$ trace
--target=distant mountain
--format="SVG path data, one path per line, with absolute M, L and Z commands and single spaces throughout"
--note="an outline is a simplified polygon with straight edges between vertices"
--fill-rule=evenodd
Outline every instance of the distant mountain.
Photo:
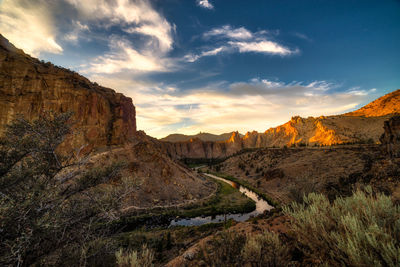
M 331 116 L 310 117 L 306 118 L 295 116 L 288 122 L 276 127 L 269 129 L 262 133 L 256 132 L 247 132 L 244 136 L 233 133 L 229 140 L 209 142 L 202 141 L 198 138 L 193 138 L 189 140 L 172 143 L 165 143 L 168 153 L 175 158 L 221 158 L 229 156 L 245 148 L 279 147 L 288 146 L 313 146 L 358 143 L 379 143 L 381 136 L 384 132 L 383 126 L 385 121 L 389 120 L 394 115 L 400 113 L 400 89 L 386 95 L 355 111 L 341 115 Z
M 199 139 L 206 142 L 209 141 L 215 142 L 220 141 L 225 141 L 232 137 L 233 132 L 217 135 L 209 133 L 204 133 L 200 132 L 199 134 L 193 135 L 175 134 L 171 134 L 161 139 L 160 140 L 160 141 L 173 142 L 181 142 L 188 141 L 191 139 Z M 243 135 L 240 134 L 241 138 Z

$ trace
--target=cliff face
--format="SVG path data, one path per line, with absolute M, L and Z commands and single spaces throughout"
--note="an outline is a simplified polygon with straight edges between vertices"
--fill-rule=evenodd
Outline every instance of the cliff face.
M 395 114 L 400 112 L 400 90 L 397 90 L 374 101 L 362 108 L 356 111 L 342 115 L 302 118 L 298 116 L 293 117 L 289 122 L 274 128 L 269 129 L 263 133 L 259 133 L 255 131 L 246 133 L 245 137 L 241 137 L 234 132 L 229 140 L 217 142 L 203 142 L 198 139 L 185 142 L 165 142 L 164 145 L 171 156 L 178 158 L 221 158 L 229 156 L 245 148 L 279 147 L 295 145 L 306 145 L 310 146 L 319 145 L 330 145 L 347 143 L 368 142 L 380 142 L 380 137 L 383 132 L 383 123 Z
M 44 63 L 23 53 L 23 51 L 16 48 L 0 34 L 0 130 L 18 114 L 22 114 L 27 120 L 32 120 L 38 117 L 40 113 L 50 110 L 57 112 L 72 111 L 75 130 L 75 135 L 67 138 L 63 145 L 62 149 L 77 148 L 87 144 L 86 150 L 96 147 L 108 145 L 122 144 L 130 139 L 136 131 L 135 109 L 131 99 L 110 89 L 102 87 L 94 83 L 74 72 L 54 66 L 50 63 Z

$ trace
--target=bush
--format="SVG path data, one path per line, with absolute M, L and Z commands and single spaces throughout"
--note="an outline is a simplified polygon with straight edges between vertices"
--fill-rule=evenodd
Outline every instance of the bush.
M 250 266 L 287 266 L 291 258 L 289 254 L 289 250 L 280 240 L 278 234 L 271 232 L 265 232 L 265 233 L 252 236 L 248 237 L 243 249 L 242 252 L 243 261 L 252 265 Z
M 326 196 L 312 193 L 304 197 L 304 204 L 295 203 L 284 208 L 284 212 L 292 218 L 293 233 L 299 244 L 299 249 L 314 262 L 331 265 L 356 266 L 399 266 L 400 262 L 400 208 L 392 203 L 391 198 L 382 194 L 373 195 L 371 188 L 367 187 L 365 192 L 359 190 L 350 197 L 346 198 L 337 198 L 331 205 Z
M 207 246 L 203 246 L 199 254 L 201 260 L 205 262 L 207 266 L 240 266 L 241 258 L 241 251 L 245 243 L 246 236 L 242 234 L 238 234 L 228 231 L 223 231 L 215 236 Z
M 223 231 L 216 235 L 207 245 L 202 247 L 198 258 L 208 266 L 288 266 L 289 263 L 292 257 L 290 254 L 289 249 L 282 243 L 277 234 L 270 232 L 266 232 L 262 234 L 249 235 L 239 234 L 229 231 Z
M 127 252 L 122 249 L 115 253 L 116 260 L 117 266 L 122 267 L 148 267 L 153 266 L 154 254 L 153 252 L 144 245 L 140 254 L 136 251 Z

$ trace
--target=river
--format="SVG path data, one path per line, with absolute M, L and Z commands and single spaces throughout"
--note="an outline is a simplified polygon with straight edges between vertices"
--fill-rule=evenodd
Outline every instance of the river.
M 232 219 L 239 222 L 245 221 L 254 216 L 261 214 L 265 211 L 269 211 L 273 208 L 270 204 L 254 192 L 249 189 L 229 180 L 210 174 L 203 174 L 214 179 L 222 181 L 228 184 L 237 189 L 251 199 L 256 202 L 256 209 L 252 212 L 241 214 L 224 214 L 213 216 L 202 216 L 191 218 L 175 219 L 171 221 L 170 226 L 196 226 L 208 223 L 213 223 L 222 222 L 226 220 Z

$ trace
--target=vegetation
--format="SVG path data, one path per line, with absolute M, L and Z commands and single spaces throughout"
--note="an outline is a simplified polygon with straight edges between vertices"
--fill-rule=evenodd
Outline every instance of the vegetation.
M 0 265 L 10 265 L 25 266 L 34 264 L 45 265 L 86 265 L 98 251 L 93 253 L 95 247 L 107 248 L 99 240 L 109 232 L 107 224 L 119 218 L 120 214 L 119 210 L 121 201 L 131 188 L 129 181 L 119 178 L 120 163 L 96 170 L 79 168 L 81 164 L 72 157 L 61 156 L 56 149 L 64 140 L 65 136 L 71 132 L 70 113 L 62 114 L 45 113 L 37 120 L 31 123 L 19 117 L 9 126 L 0 142 Z
M 153 266 L 154 256 L 154 252 L 148 249 L 146 245 L 144 245 L 140 254 L 139 255 L 137 251 L 133 251 L 127 252 L 122 249 L 120 249 L 115 255 L 118 267 L 149 267 Z
M 319 194 L 312 193 L 305 197 L 302 204 L 296 203 L 284 208 L 284 212 L 292 218 L 292 226 L 293 234 L 298 242 L 298 246 L 306 256 L 317 262 L 334 266 L 338 265 L 349 266 L 397 266 L 400 262 L 400 207 L 393 204 L 390 197 L 380 194 L 373 195 L 371 188 L 368 187 L 365 192 L 358 190 L 351 197 L 345 198 L 338 197 L 331 205 L 327 197 Z
M 236 189 L 224 182 L 212 180 L 217 183 L 218 187 L 216 195 L 206 202 L 202 204 L 196 203 L 179 208 L 172 208 L 148 210 L 144 211 L 144 213 L 129 217 L 125 217 L 113 223 L 115 225 L 119 228 L 123 227 L 125 231 L 133 230 L 144 225 L 148 222 L 154 221 L 157 217 L 159 223 L 168 226 L 171 218 L 181 217 L 182 218 L 191 218 L 199 216 L 212 216 L 222 214 L 230 214 L 245 213 L 253 211 L 255 208 L 255 202 L 244 195 Z
M 279 235 L 273 232 L 266 232 L 262 234 L 257 234 L 252 236 L 248 236 L 245 244 L 242 251 L 242 255 L 244 262 L 249 263 L 253 266 L 287 266 L 290 260 L 290 256 L 288 247 L 281 242 Z
M 197 260 L 204 262 L 208 266 L 287 266 L 291 260 L 290 250 L 281 242 L 278 234 L 271 232 L 267 232 L 260 234 L 249 235 L 237 234 L 235 232 L 227 230 L 219 233 L 215 236 L 208 245 L 202 247 Z
M 251 185 L 251 184 L 246 181 L 239 179 L 236 178 L 232 176 L 220 173 L 208 171 L 208 172 L 212 174 L 220 177 L 234 182 L 245 187 L 254 192 L 266 201 L 276 208 L 277 208 L 281 205 L 279 203 L 268 196 L 267 195 Z

